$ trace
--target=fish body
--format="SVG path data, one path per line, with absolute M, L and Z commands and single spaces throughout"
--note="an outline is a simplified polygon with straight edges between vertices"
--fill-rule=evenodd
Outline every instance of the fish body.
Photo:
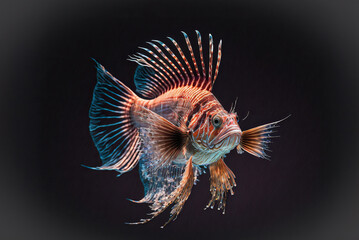
M 136 115 L 139 106 L 144 107 L 154 112 L 168 120 L 175 125 L 179 127 L 184 126 L 189 132 L 189 140 L 183 150 L 187 153 L 184 155 L 181 154 L 172 160 L 176 163 L 185 163 L 188 158 L 192 155 L 192 162 L 197 165 L 204 166 L 211 164 L 219 159 L 239 144 L 241 131 L 237 122 L 236 115 L 233 113 L 229 114 L 210 91 L 204 90 L 195 87 L 187 86 L 171 90 L 160 96 L 152 100 L 147 100 L 139 99 L 132 110 L 132 118 L 137 128 L 145 127 L 147 122 L 142 122 Z M 225 128 L 215 127 L 210 121 L 216 115 L 221 118 L 222 124 L 228 126 Z M 227 136 L 220 132 L 227 131 Z
M 187 35 L 183 32 L 187 48 L 191 58 L 187 59 L 182 49 L 174 39 L 169 38 L 172 48 L 160 41 L 154 40 L 149 43 L 151 49 L 141 48 L 144 52 L 130 56 L 129 60 L 138 63 L 134 78 L 137 94 L 113 76 L 101 65 L 97 63 L 97 81 L 90 110 L 90 132 L 102 160 L 103 165 L 92 169 L 101 170 L 113 170 L 123 174 L 138 166 L 145 193 L 143 199 L 133 202 L 148 203 L 152 211 L 149 219 L 142 219 L 135 224 L 148 222 L 172 205 L 169 222 L 177 217 L 189 196 L 198 176 L 208 169 L 210 173 L 210 191 L 212 196 L 207 207 L 213 208 L 216 202 L 219 210 L 225 210 L 227 192 L 233 193 L 233 189 L 236 185 L 234 173 L 224 163 L 225 155 L 236 147 L 239 154 L 245 151 L 257 157 L 266 158 L 267 143 L 271 137 L 270 133 L 279 121 L 263 125 L 243 132 L 239 126 L 234 107 L 228 112 L 223 107 L 211 91 L 218 74 L 222 53 L 222 41 L 219 42 L 216 65 L 213 65 L 213 37 L 209 35 L 208 65 L 204 60 L 201 35 L 196 30 L 199 55 L 199 61 L 197 62 L 191 43 Z

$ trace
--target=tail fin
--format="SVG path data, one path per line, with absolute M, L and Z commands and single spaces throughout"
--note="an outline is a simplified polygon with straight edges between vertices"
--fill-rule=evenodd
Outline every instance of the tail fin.
M 121 82 L 115 78 L 101 65 L 94 60 L 96 62 L 97 74 L 97 83 L 94 90 L 92 103 L 89 111 L 90 123 L 89 130 L 102 160 L 103 165 L 92 169 L 101 170 L 116 170 L 121 174 L 134 168 L 138 162 L 140 155 L 140 142 L 139 133 L 137 129 L 133 124 L 130 113 L 132 105 L 138 97 L 126 86 Z
M 290 115 L 285 118 L 281 120 L 274 122 L 262 125 L 242 132 L 240 143 L 237 147 L 237 150 L 240 154 L 243 150 L 257 157 L 263 158 L 265 159 L 269 159 L 269 157 L 266 153 L 265 151 L 270 151 L 267 144 L 271 142 L 270 139 L 271 138 L 277 137 L 269 135 L 274 132 L 272 129 L 278 127 L 279 127 L 278 123 L 283 121 L 289 117 L 290 117 Z

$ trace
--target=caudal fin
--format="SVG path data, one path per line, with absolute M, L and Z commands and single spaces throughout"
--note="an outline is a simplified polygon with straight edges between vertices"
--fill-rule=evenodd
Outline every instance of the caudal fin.
M 140 143 L 139 132 L 133 124 L 130 113 L 132 105 L 138 97 L 130 89 L 117 79 L 112 76 L 104 67 L 95 61 L 97 70 L 97 83 L 94 90 L 92 103 L 89 111 L 90 123 L 89 129 L 94 142 L 100 155 L 103 165 L 92 169 L 101 170 L 115 170 L 122 173 L 129 171 L 135 167 L 138 162 L 140 155 Z

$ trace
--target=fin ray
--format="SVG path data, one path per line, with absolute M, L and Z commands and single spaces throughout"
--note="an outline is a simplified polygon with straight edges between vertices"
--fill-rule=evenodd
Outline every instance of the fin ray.
M 192 156 L 186 164 L 165 166 L 153 172 L 148 165 L 148 161 L 144 162 L 140 161 L 140 169 L 141 179 L 145 188 L 145 197 L 135 203 L 149 203 L 152 212 L 148 214 L 150 218 L 140 220 L 139 222 L 129 223 L 127 224 L 143 224 L 149 222 L 160 214 L 164 212 L 167 208 L 173 204 L 170 214 L 170 218 L 162 227 L 166 226 L 169 222 L 173 220 L 178 216 L 190 194 L 193 186 L 197 180 L 197 176 L 202 173 L 192 163 Z
M 203 55 L 202 41 L 200 33 L 196 31 L 200 59 L 202 70 L 200 70 L 188 35 L 182 31 L 189 54 L 189 58 L 187 58 L 184 52 L 176 40 L 170 37 L 166 37 L 171 41 L 173 50 L 164 43 L 157 40 L 153 40 L 147 43 L 152 47 L 151 49 L 142 47 L 139 48 L 144 51 L 146 55 L 140 52 L 130 56 L 128 60 L 136 62 L 139 66 L 143 67 L 137 69 L 134 79 L 138 93 L 145 97 L 154 98 L 172 89 L 185 86 L 197 87 L 206 90 L 211 91 L 214 83 L 218 75 L 222 52 L 222 40 L 220 40 L 218 47 L 217 61 L 213 75 L 213 38 L 211 34 L 209 34 L 209 43 L 208 70 L 208 74 L 207 76 Z
M 95 61 L 97 70 L 97 83 L 95 87 L 89 114 L 90 118 L 90 131 L 91 135 L 100 155 L 102 162 L 102 166 L 96 167 L 91 169 L 104 170 L 115 170 L 121 173 L 127 172 L 133 168 L 139 160 L 140 144 L 139 132 L 132 123 L 130 113 L 132 105 L 138 97 L 126 86 L 121 82 L 115 78 L 101 65 Z
M 268 147 L 268 143 L 270 143 L 269 139 L 275 137 L 270 135 L 273 131 L 271 129 L 278 127 L 278 123 L 287 119 L 290 115 L 285 118 L 274 122 L 262 125 L 259 126 L 242 132 L 240 143 L 237 147 L 237 150 L 239 154 L 243 150 L 257 157 L 263 158 L 265 159 L 269 159 L 269 155 L 264 151 L 269 151 Z
M 158 159 L 160 159 L 159 165 L 169 163 L 171 160 L 176 158 L 183 150 L 188 141 L 188 134 L 186 130 L 182 127 L 177 126 L 172 123 L 166 119 L 154 112 L 144 107 L 140 106 L 135 110 L 137 116 L 139 120 L 144 125 L 140 129 L 142 141 L 147 145 L 151 146 L 154 154 L 156 154 Z

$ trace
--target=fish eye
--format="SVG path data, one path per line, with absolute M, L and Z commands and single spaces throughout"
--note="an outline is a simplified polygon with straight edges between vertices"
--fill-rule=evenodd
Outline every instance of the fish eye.
M 222 123 L 222 118 L 220 116 L 216 115 L 212 118 L 212 123 L 214 127 L 220 127 Z

